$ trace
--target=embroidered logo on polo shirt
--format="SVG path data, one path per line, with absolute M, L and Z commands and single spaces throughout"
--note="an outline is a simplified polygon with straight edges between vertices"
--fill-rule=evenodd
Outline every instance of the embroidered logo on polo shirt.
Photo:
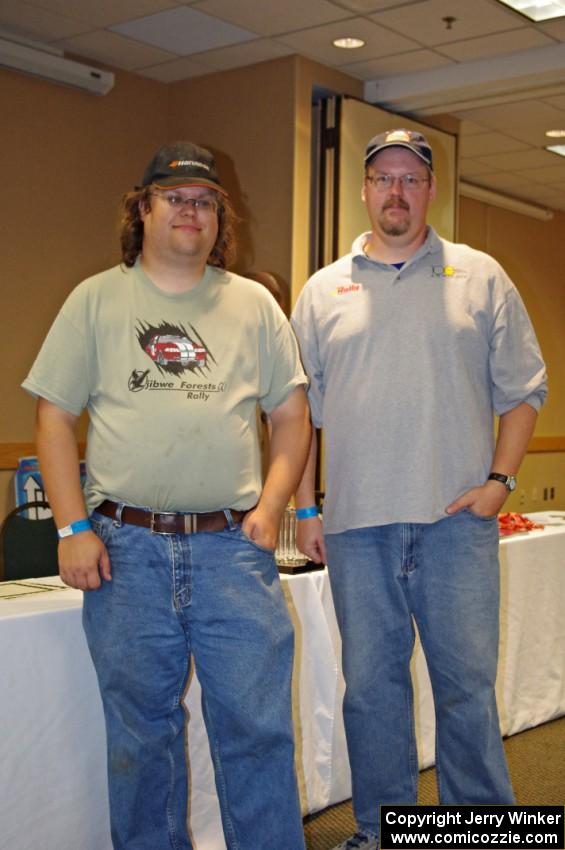
M 462 269 L 458 269 L 451 265 L 437 265 L 432 267 L 432 277 L 447 278 L 459 278 L 466 277 L 467 273 Z
M 362 290 L 362 286 L 359 284 L 353 283 L 346 286 L 337 286 L 333 293 L 335 295 L 347 295 L 347 294 L 360 292 Z

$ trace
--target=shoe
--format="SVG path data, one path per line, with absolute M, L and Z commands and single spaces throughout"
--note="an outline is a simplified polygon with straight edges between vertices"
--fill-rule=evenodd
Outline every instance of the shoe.
M 333 849 L 334 850 L 362 850 L 378 850 L 379 846 L 378 840 L 375 836 L 362 832 L 356 832 L 356 833 Z

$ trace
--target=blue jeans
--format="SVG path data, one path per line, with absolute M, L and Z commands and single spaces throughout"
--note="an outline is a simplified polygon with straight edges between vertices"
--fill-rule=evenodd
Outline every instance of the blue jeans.
M 416 804 L 418 783 L 418 763 L 414 725 L 412 684 L 409 666 L 414 647 L 416 622 L 429 671 L 436 713 L 436 764 L 440 799 L 443 804 L 510 804 L 514 802 L 500 732 L 494 689 L 497 669 L 499 622 L 498 528 L 496 518 L 483 519 L 465 511 L 431 524 L 397 524 L 357 529 L 326 536 L 329 574 L 343 646 L 343 667 L 345 680 L 344 717 L 352 775 L 354 811 L 360 828 L 378 834 L 380 804 Z
M 133 525 L 121 525 L 95 512 L 92 517 L 94 527 L 109 551 L 113 580 L 84 595 L 83 624 L 101 690 L 107 731 L 110 814 L 114 850 L 192 850 L 187 827 L 188 784 L 185 745 L 185 713 L 182 703 L 193 655 L 202 691 L 203 713 L 210 744 L 226 842 L 228 850 L 304 850 L 304 841 L 294 765 L 294 746 L 291 713 L 291 680 L 294 636 L 272 552 L 254 545 L 232 521 L 224 532 L 163 536 Z

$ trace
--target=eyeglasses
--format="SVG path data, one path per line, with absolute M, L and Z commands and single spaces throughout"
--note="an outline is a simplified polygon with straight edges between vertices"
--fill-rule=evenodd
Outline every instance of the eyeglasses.
M 386 192 L 394 186 L 395 181 L 399 182 L 403 190 L 410 192 L 418 192 L 424 184 L 430 182 L 429 177 L 423 177 L 413 174 L 394 175 L 382 173 L 371 175 L 366 175 L 365 179 L 371 183 L 375 188 L 377 192 Z
M 159 198 L 167 202 L 171 209 L 178 210 L 184 207 L 197 213 L 206 214 L 212 214 L 216 212 L 218 208 L 218 203 L 215 198 L 207 197 L 184 197 L 178 193 L 158 192 L 151 192 L 152 196 Z

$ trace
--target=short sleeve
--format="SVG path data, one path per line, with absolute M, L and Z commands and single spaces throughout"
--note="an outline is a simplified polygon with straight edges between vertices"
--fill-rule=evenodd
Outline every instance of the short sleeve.
M 65 304 L 50 329 L 27 377 L 22 384 L 23 388 L 31 394 L 45 399 L 73 414 L 78 416 L 88 403 L 89 398 L 90 372 L 85 332 L 69 317 Z
M 518 291 L 512 285 L 495 316 L 491 338 L 489 361 L 491 375 L 494 411 L 499 416 L 524 402 L 530 404 L 535 410 L 539 410 L 547 395 L 547 378 L 545 366 L 534 329 Z
M 266 360 L 262 367 L 261 393 L 259 399 L 261 407 L 268 413 L 283 403 L 290 394 L 296 387 L 308 383 L 301 365 L 297 342 L 288 321 L 282 312 L 272 331 L 272 338 L 267 344 Z
M 299 346 L 302 363 L 309 379 L 308 394 L 312 421 L 315 427 L 320 428 L 323 424 L 323 410 L 324 388 L 323 370 L 320 361 L 317 331 L 312 302 L 310 286 L 308 284 L 303 290 L 297 302 L 291 321 Z

